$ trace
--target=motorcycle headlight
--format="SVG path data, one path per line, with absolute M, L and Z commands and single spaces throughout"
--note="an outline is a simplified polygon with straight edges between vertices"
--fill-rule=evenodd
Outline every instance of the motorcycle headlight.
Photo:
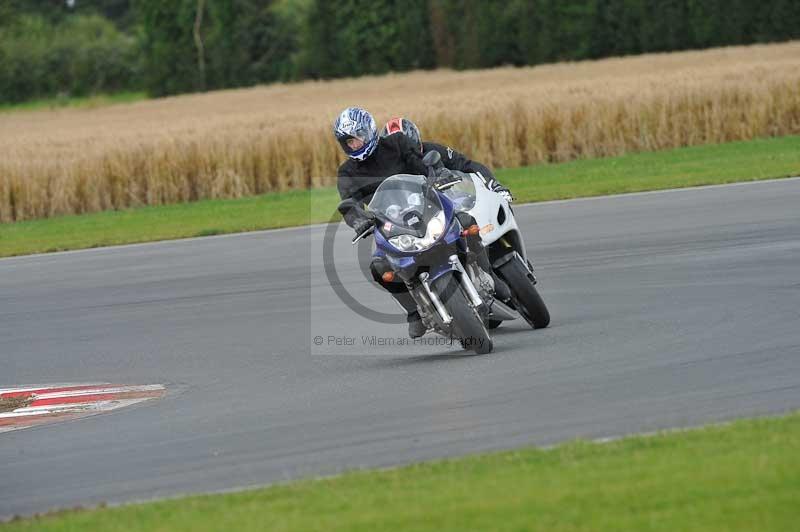
M 412 251 L 416 248 L 415 241 L 421 240 L 411 235 L 398 235 L 400 236 L 393 237 L 389 239 L 389 242 L 396 247 L 404 251 Z
M 432 218 L 427 227 L 426 233 L 426 237 L 429 237 L 434 240 L 438 239 L 444 231 L 444 214 L 442 210 L 436 217 Z
M 429 222 L 426 229 L 426 235 L 421 238 L 410 235 L 401 235 L 390 238 L 389 241 L 395 247 L 403 251 L 422 251 L 432 246 L 439 237 L 441 237 L 445 229 L 445 218 L 443 210 L 438 212 Z

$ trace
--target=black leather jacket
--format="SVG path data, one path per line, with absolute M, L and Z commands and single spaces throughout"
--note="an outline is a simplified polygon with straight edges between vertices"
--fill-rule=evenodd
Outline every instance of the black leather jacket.
M 402 174 L 427 175 L 426 169 L 422 162 L 422 156 L 414 145 L 405 135 L 396 134 L 380 138 L 377 148 L 370 157 L 363 161 L 355 161 L 350 158 L 339 167 L 337 186 L 341 199 L 353 199 L 359 206 L 369 202 L 378 186 L 387 178 L 393 175 Z M 361 214 L 358 209 L 350 208 L 342 212 L 346 223 L 352 227 L 354 222 Z
M 339 167 L 337 186 L 341 199 L 353 199 L 358 206 L 339 209 L 347 224 L 352 227 L 357 219 L 363 215 L 363 211 L 358 207 L 369 202 L 378 186 L 387 178 L 393 175 L 404 173 L 418 175 L 427 175 L 427 170 L 422 163 L 422 157 L 417 148 L 404 134 L 394 134 L 380 139 L 379 144 L 374 153 L 364 161 L 347 160 Z M 423 142 L 423 153 L 433 150 L 440 152 L 442 162 L 447 169 L 470 173 L 480 173 L 489 187 L 499 184 L 491 170 L 482 164 L 471 160 L 461 153 L 443 145 L 431 142 Z
M 444 145 L 432 142 L 423 142 L 423 149 L 424 153 L 434 150 L 440 153 L 442 162 L 446 168 L 467 173 L 480 173 L 489 187 L 491 183 L 500 184 L 489 168 L 482 164 L 471 160 L 463 154 Z

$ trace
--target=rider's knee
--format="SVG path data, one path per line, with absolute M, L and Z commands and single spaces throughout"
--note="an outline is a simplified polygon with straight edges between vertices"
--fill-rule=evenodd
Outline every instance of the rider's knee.
M 370 270 L 374 281 L 382 285 L 382 276 L 387 270 L 388 265 L 383 257 L 376 257 L 371 261 L 370 266 Z
M 477 222 L 473 216 L 465 212 L 457 212 L 456 216 L 463 229 L 477 224 Z M 481 237 L 477 235 L 470 235 L 466 237 L 467 243 L 470 248 L 476 251 L 482 249 L 483 245 Z
M 455 214 L 458 220 L 462 227 L 466 228 L 477 223 L 474 217 L 468 213 L 462 211 Z

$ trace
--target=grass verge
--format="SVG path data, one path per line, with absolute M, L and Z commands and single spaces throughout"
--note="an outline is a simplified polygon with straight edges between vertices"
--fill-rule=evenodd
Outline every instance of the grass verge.
M 99 94 L 91 96 L 81 97 L 72 97 L 64 96 L 33 100 L 26 102 L 11 104 L 8 103 L 0 104 L 0 112 L 28 111 L 49 109 L 49 110 L 65 108 L 95 108 L 114 104 L 125 103 L 130 103 L 142 100 L 147 99 L 147 93 L 143 92 L 122 92 L 110 94 Z
M 533 448 L 415 465 L 390 470 L 350 473 L 334 478 L 303 481 L 233 494 L 202 496 L 91 511 L 76 511 L 13 522 L 0 529 L 12 531 L 118 530 L 141 531 L 289 530 L 360 531 L 389 530 L 570 530 L 698 530 L 796 530 L 800 480 L 800 414 L 785 417 L 749 420 L 683 432 L 628 438 L 603 444 L 577 441 L 546 450 Z
M 334 188 L 298 191 L 232 200 L 207 200 L 198 202 L 56 218 L 0 225 L 0 257 L 132 243 L 294 226 L 329 221 L 339 199 Z M 498 170 L 498 177 L 511 188 L 519 203 L 745 181 L 800 175 L 800 135 L 777 138 L 685 148 L 667 151 L 635 154 L 611 158 L 584 160 L 567 163 Z

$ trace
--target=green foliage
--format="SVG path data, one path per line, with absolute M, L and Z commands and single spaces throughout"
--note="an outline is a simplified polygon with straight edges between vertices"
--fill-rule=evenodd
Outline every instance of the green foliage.
M 303 0 L 262 1 L 255 0 L 177 0 L 170 2 L 159 0 L 136 0 L 135 7 L 142 29 L 142 50 L 145 60 L 145 84 L 150 93 L 157 96 L 200 90 L 245 86 L 269 81 L 291 79 L 295 74 L 292 61 L 299 39 L 304 4 Z M 202 16 L 198 18 L 198 12 L 202 7 Z
M 0 3 L 0 26 L 9 26 L 13 24 L 22 17 L 34 15 L 40 17 L 50 24 L 61 21 L 70 11 L 64 1 L 60 0 L 3 0 Z
M 639 53 L 642 51 L 639 31 L 631 31 L 632 29 L 641 27 L 643 16 L 640 0 L 618 0 L 609 2 L 605 0 L 595 0 L 592 4 L 587 19 L 587 41 L 586 57 L 594 59 L 605 57 Z
M 58 24 L 75 15 L 99 15 L 111 21 L 118 27 L 127 31 L 132 27 L 134 20 L 131 0 L 73 0 L 71 7 L 67 0 L 1 0 L 0 5 L 0 26 L 10 26 L 21 16 L 30 15 L 39 16 L 51 24 Z
M 142 27 L 141 44 L 144 63 L 143 81 L 146 90 L 155 96 L 161 96 L 201 89 L 203 84 L 198 67 L 198 57 L 193 35 L 198 0 L 174 0 L 167 2 L 160 0 L 136 0 L 135 7 Z
M 374 0 L 367 5 L 356 1 L 334 2 L 312 1 L 308 14 L 306 49 L 299 67 L 299 74 L 304 77 L 331 77 L 356 76 L 431 67 L 434 63 L 428 20 L 426 0 Z
M 76 0 L 72 8 L 63 0 L 0 0 L 0 102 L 5 103 L 60 94 L 81 95 L 97 91 L 146 89 L 155 96 L 201 90 L 245 86 L 272 81 L 353 76 L 432 67 L 477 68 L 599 58 L 611 56 L 785 40 L 800 37 L 800 2 L 796 0 L 373 0 L 367 3 L 353 0 Z M 194 31 L 201 7 L 200 26 Z
M 14 16 L 14 25 L 0 26 L 0 94 L 3 102 L 17 102 L 51 95 L 80 96 L 101 92 L 114 92 L 138 87 L 139 64 L 135 39 L 122 33 L 108 20 L 98 15 L 75 15 L 56 25 L 40 15 L 26 14 Z
M 428 14 L 437 66 L 461 68 L 483 68 L 507 64 L 520 65 L 569 60 L 591 59 L 611 56 L 785 40 L 800 37 L 800 2 L 794 0 L 456 0 L 429 0 Z M 331 56 L 337 53 L 335 44 L 325 52 Z M 325 0 L 317 0 L 316 4 L 325 4 Z
M 256 0 L 215 0 L 210 2 L 207 47 L 210 70 L 210 87 L 218 88 L 244 86 L 270 81 L 292 79 L 295 75 L 293 56 L 297 49 L 307 2 L 303 0 L 262 1 Z
M 107 18 L 113 22 L 119 27 L 126 30 L 130 30 L 135 22 L 134 12 L 131 5 L 132 0 L 93 0 L 89 1 L 83 0 L 76 0 L 72 12 L 82 14 L 98 14 Z
M 131 103 L 147 99 L 149 95 L 142 91 L 134 91 L 132 92 L 115 92 L 111 94 L 97 93 L 89 96 L 77 97 L 56 96 L 39 99 L 27 100 L 21 103 L 0 103 L 0 113 L 6 113 L 22 111 L 73 108 L 90 108 L 105 107 L 111 105 L 124 104 Z

